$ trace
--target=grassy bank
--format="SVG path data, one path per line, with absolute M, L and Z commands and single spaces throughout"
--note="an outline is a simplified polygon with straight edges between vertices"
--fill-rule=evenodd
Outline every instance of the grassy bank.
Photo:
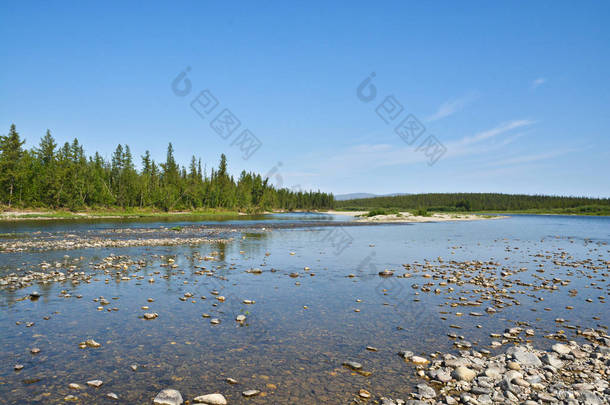
M 240 216 L 240 212 L 233 210 L 211 209 L 187 211 L 171 211 L 167 212 L 147 208 L 143 209 L 132 209 L 106 208 L 104 209 L 94 209 L 82 211 L 52 210 L 37 209 L 25 210 L 2 210 L 0 217 L 0 221 L 29 220 L 69 220 L 82 219 L 143 218 L 176 219 L 184 218 L 211 219 L 223 217 Z

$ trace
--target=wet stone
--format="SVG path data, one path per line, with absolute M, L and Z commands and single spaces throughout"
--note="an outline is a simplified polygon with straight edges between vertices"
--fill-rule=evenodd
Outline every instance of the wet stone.
M 200 396 L 194 398 L 194 404 L 220 405 L 227 405 L 227 401 L 223 395 L 219 393 L 215 393 L 211 394 L 208 394 Z
M 344 366 L 355 370 L 359 370 L 362 369 L 362 364 L 354 361 L 347 361 L 341 364 Z
M 180 405 L 183 403 L 183 399 L 179 391 L 172 389 L 165 389 L 160 392 L 156 396 L 153 401 L 153 404 L 158 405 Z

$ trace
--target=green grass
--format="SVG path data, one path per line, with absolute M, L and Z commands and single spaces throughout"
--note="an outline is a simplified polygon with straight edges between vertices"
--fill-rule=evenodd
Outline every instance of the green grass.
M 419 208 L 412 213 L 417 216 L 422 216 L 427 217 L 432 215 L 430 214 L 426 208 Z

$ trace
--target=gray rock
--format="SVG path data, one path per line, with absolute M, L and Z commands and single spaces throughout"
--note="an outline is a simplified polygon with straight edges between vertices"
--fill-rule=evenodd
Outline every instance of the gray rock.
M 452 374 L 455 379 L 459 381 L 471 381 L 476 377 L 477 373 L 474 371 L 464 366 L 459 366 L 454 370 Z
M 245 397 L 252 397 L 257 395 L 261 392 L 258 390 L 247 390 L 241 393 Z
M 227 405 L 227 401 L 224 396 L 219 393 L 215 393 L 211 394 L 208 394 L 200 396 L 194 398 L 194 404 L 220 405 Z
M 427 399 L 435 398 L 436 394 L 435 390 L 426 384 L 422 383 L 417 385 L 417 389 L 420 396 Z
M 542 366 L 542 363 L 538 357 L 534 353 L 523 350 L 518 350 L 514 352 L 513 357 L 516 361 L 524 366 L 530 366 L 537 367 Z
M 585 403 L 583 404 L 590 405 L 602 405 L 602 400 L 594 393 L 590 391 L 586 390 L 578 392 L 580 393 L 580 400 Z
M 491 394 L 491 390 L 492 389 L 479 386 L 475 386 L 471 388 L 470 392 L 473 394 L 478 395 Z
M 362 369 L 362 364 L 352 361 L 346 361 L 348 362 L 344 362 L 342 365 L 355 370 L 359 370 Z
M 568 354 L 571 352 L 571 348 L 567 345 L 559 343 L 552 345 L 552 350 L 559 354 Z
M 97 388 L 101 386 L 104 383 L 100 380 L 96 379 L 97 380 L 93 380 L 87 381 L 87 385 Z
M 183 399 L 179 391 L 172 389 L 165 389 L 159 392 L 152 402 L 156 405 L 179 405 L 183 404 Z
M 556 354 L 552 353 L 546 353 L 543 358 L 544 363 L 549 365 L 557 369 L 561 369 L 564 365 L 563 361 L 562 361 L 558 358 Z

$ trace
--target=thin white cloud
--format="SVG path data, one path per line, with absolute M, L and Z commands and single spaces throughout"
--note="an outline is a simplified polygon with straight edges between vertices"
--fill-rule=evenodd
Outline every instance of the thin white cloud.
M 466 145 L 480 142 L 497 136 L 514 129 L 529 126 L 535 123 L 535 121 L 529 120 L 514 120 L 509 122 L 503 123 L 489 130 L 483 131 L 476 134 L 472 136 L 468 136 L 463 138 L 459 141 L 457 143 L 462 145 Z
M 535 79 L 531 84 L 531 88 L 534 89 L 535 89 L 540 86 L 547 82 L 547 79 L 543 77 L 542 77 Z
M 478 93 L 470 93 L 466 95 L 457 99 L 449 100 L 441 104 L 438 109 L 436 113 L 426 118 L 426 121 L 431 122 L 450 116 L 456 113 L 464 108 L 478 97 Z
M 312 171 L 316 171 L 321 175 L 331 173 L 335 176 L 348 175 L 352 176 L 356 173 L 365 172 L 375 168 L 395 166 L 400 166 L 426 163 L 428 158 L 421 151 L 417 151 L 417 142 L 413 145 L 407 145 L 400 142 L 393 145 L 385 143 L 370 143 L 353 145 L 321 161 L 316 160 L 318 163 Z M 447 151 L 442 160 L 468 156 L 483 156 L 496 151 L 505 149 L 506 145 L 523 135 L 523 131 L 515 134 L 508 132 L 519 128 L 523 129 L 535 123 L 535 121 L 523 119 L 499 124 L 494 128 L 461 138 L 455 141 L 445 142 L 439 136 L 439 140 L 445 144 Z M 508 136 L 502 137 L 500 142 L 488 142 L 504 133 Z

